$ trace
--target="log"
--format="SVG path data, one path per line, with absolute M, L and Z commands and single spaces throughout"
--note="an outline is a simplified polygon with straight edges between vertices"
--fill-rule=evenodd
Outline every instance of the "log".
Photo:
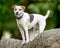
M 51 30 L 47 30 L 43 32 L 38 35 L 31 41 L 29 41 L 29 42 L 22 45 L 22 40 L 15 39 L 11 38 L 6 38 L 2 37 L 0 41 L 0 48 L 60 48 L 60 29 L 49 29 Z

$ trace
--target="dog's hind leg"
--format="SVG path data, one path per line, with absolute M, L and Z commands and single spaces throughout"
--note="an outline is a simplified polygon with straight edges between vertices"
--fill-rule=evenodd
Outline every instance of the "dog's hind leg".
M 42 33 L 44 31 L 46 24 L 46 22 L 44 21 L 42 22 L 40 22 L 39 25 L 39 33 Z

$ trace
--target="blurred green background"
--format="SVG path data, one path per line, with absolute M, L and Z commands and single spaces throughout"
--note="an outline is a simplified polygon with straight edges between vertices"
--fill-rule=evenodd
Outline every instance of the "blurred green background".
M 26 7 L 25 11 L 29 13 L 33 13 L 45 15 L 48 9 L 52 11 L 51 12 L 49 18 L 47 20 L 47 24 L 45 30 L 51 29 L 54 28 L 59 28 L 60 26 L 60 0 L 0 0 L 0 37 L 1 37 L 4 31 L 8 31 L 14 34 L 16 32 L 18 32 L 18 28 L 16 24 L 16 19 L 15 21 L 14 13 L 12 7 L 12 6 L 16 4 L 19 5 L 24 5 Z

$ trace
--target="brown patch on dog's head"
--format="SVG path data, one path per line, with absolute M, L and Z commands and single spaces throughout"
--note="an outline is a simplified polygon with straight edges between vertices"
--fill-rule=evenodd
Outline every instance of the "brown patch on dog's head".
M 21 6 L 23 10 L 25 10 L 25 6 Z
M 12 8 L 14 8 L 18 5 L 13 5 Z
M 14 10 L 14 12 L 16 16 L 20 16 L 24 11 L 25 10 L 25 6 L 17 5 L 13 5 L 12 7 Z
M 20 7 L 24 10 L 25 10 L 25 6 L 20 5 Z M 13 5 L 12 8 L 14 8 L 18 5 Z

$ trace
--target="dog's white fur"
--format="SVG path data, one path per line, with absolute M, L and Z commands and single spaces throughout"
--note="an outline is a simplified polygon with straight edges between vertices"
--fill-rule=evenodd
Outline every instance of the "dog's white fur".
M 23 43 L 21 44 L 24 44 L 25 43 L 25 39 L 24 32 L 25 30 L 26 38 L 26 43 L 28 43 L 29 41 L 28 29 L 29 29 L 35 26 L 37 22 L 39 25 L 39 31 L 40 33 L 43 32 L 46 25 L 46 20 L 50 13 L 50 10 L 48 10 L 46 15 L 45 16 L 38 14 L 33 14 L 34 17 L 32 22 L 30 24 L 30 19 L 29 21 L 30 18 L 28 13 L 24 12 L 25 8 L 24 6 L 19 6 L 15 5 L 11 7 L 15 9 L 14 10 L 15 16 L 19 18 L 21 16 L 22 16 L 23 13 L 23 17 L 20 19 L 16 19 L 18 27 L 21 33 L 23 39 Z M 18 12 L 18 14 L 15 13 Z

